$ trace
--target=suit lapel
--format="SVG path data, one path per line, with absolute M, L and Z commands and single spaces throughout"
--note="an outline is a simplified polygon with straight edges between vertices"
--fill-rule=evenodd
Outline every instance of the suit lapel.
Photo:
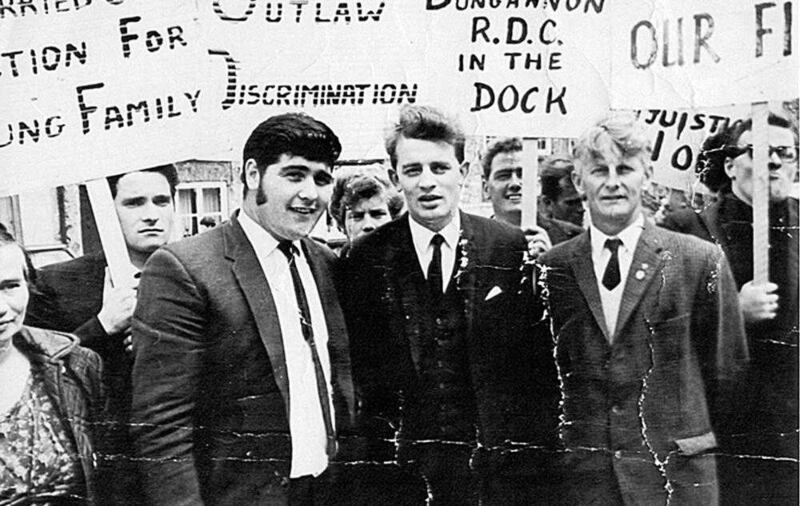
M 244 294 L 254 318 L 259 334 L 270 360 L 275 380 L 284 400 L 287 417 L 289 416 L 289 387 L 283 342 L 277 312 L 268 283 L 263 274 L 263 270 L 253 249 L 236 218 L 234 216 L 225 231 L 224 242 L 224 251 L 226 258 L 232 261 L 232 270 Z
M 464 297 L 466 325 L 466 335 L 469 342 L 473 335 L 475 316 L 479 293 L 477 275 L 483 269 L 476 269 L 475 266 L 490 265 L 491 247 L 481 247 L 489 243 L 484 236 L 479 237 L 469 215 L 460 211 L 461 227 L 459 242 L 463 245 L 464 250 L 457 254 L 455 271 L 459 273 L 459 279 L 451 279 L 451 283 L 455 284 L 459 291 Z M 467 265 L 465 269 L 459 269 L 460 258 L 466 258 Z
M 660 255 L 662 248 L 658 239 L 658 234 L 653 225 L 646 224 L 635 249 L 633 259 L 627 277 L 616 323 L 616 334 L 623 330 L 627 321 L 642 299 L 645 291 L 661 268 L 662 259 Z
M 392 290 L 399 295 L 399 299 L 391 301 L 393 305 L 390 309 L 391 313 L 400 315 L 405 314 L 404 308 L 417 308 L 424 311 L 426 301 L 423 292 L 427 290 L 424 275 L 417 256 L 412 237 L 409 222 L 410 217 L 406 214 L 400 219 L 397 232 L 394 236 L 387 252 L 387 265 L 393 272 L 388 277 L 398 285 Z M 412 329 L 405 329 L 400 335 L 404 336 L 415 369 L 418 373 L 420 366 L 421 344 L 419 338 L 419 332 Z M 418 321 L 400 322 L 404 326 L 410 324 L 417 325 Z
M 353 380 L 352 380 L 349 345 L 344 319 L 333 282 L 333 274 L 328 267 L 317 244 L 311 239 L 306 238 L 302 240 L 303 249 L 315 282 L 325 317 L 328 339 L 327 345 L 330 361 L 333 398 L 337 420 L 337 427 L 342 428 L 341 417 L 346 414 L 351 427 L 355 413 Z
M 590 236 L 588 230 L 578 237 L 580 238 L 576 242 L 573 251 L 570 262 L 574 272 L 576 281 L 598 326 L 602 331 L 608 343 L 612 340 L 606 325 L 600 296 L 592 260 L 592 256 Z

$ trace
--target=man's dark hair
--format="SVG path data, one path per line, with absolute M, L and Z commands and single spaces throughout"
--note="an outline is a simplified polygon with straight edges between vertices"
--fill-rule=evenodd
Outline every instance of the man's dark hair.
M 731 180 L 726 173 L 724 165 L 726 158 L 738 156 L 741 152 L 738 146 L 739 139 L 743 133 L 752 130 L 752 118 L 738 119 L 731 123 L 727 127 L 705 139 L 697 158 L 695 170 L 699 175 L 701 181 L 713 192 L 729 192 L 731 188 Z M 771 112 L 768 117 L 768 125 L 792 130 L 797 140 L 797 130 L 787 118 Z
M 367 200 L 381 194 L 386 200 L 389 212 L 392 219 L 396 218 L 402 210 L 404 202 L 400 194 L 396 192 L 388 179 L 384 176 L 369 168 L 358 168 L 354 170 L 340 169 L 340 171 L 347 170 L 344 174 L 336 174 L 334 186 L 329 206 L 330 212 L 340 228 L 344 229 L 346 211 L 352 208 L 363 200 Z
M 176 187 L 179 181 L 176 167 L 172 164 L 167 164 L 116 175 L 108 177 L 107 179 L 111 192 L 112 198 L 115 198 L 117 194 L 117 187 L 120 179 L 127 174 L 138 172 L 153 172 L 158 173 L 164 176 L 168 183 L 170 188 L 170 192 L 173 198 L 175 197 Z
M 521 152 L 523 149 L 523 145 L 521 139 L 517 137 L 499 139 L 492 144 L 491 144 L 487 151 L 481 159 L 481 163 L 483 171 L 484 180 L 488 181 L 491 174 L 491 165 L 495 157 L 502 153 Z
M 385 147 L 390 159 L 392 168 L 396 168 L 397 160 L 396 148 L 401 137 L 434 142 L 444 142 L 453 146 L 458 164 L 463 163 L 465 138 L 460 126 L 455 120 L 448 117 L 439 110 L 429 106 L 407 105 L 401 109 L 398 121 L 387 130 L 385 143 Z
M 247 195 L 246 173 L 244 167 L 249 159 L 254 160 L 262 177 L 267 167 L 275 163 L 285 154 L 304 158 L 313 162 L 319 162 L 331 167 L 341 154 L 341 145 L 337 136 L 326 124 L 303 113 L 287 113 L 270 117 L 258 125 L 251 133 L 245 144 L 243 152 L 243 167 L 241 179 L 244 184 L 244 194 Z
M 552 201 L 556 201 L 562 193 L 562 189 L 560 182 L 565 178 L 570 181 L 570 176 L 574 169 L 574 164 L 571 159 L 564 155 L 557 155 L 546 158 L 540 166 L 539 176 L 541 185 L 541 194 Z

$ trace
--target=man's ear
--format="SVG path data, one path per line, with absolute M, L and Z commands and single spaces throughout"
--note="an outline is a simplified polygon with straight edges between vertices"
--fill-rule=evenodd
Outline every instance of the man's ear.
M 482 197 L 484 201 L 489 201 L 490 197 L 489 189 L 487 180 L 484 178 L 482 178 Z
M 459 167 L 460 175 L 461 173 L 462 180 L 466 179 L 467 176 L 469 171 L 469 162 L 465 160 L 466 161 L 463 161 Z
M 649 188 L 652 180 L 653 172 L 653 168 L 652 164 L 646 162 L 645 167 L 645 180 L 643 184 L 643 189 L 645 189 Z
M 580 196 L 583 197 L 585 193 L 582 187 L 581 169 L 576 166 L 570 175 L 573 185 Z
M 243 169 L 245 176 L 245 183 L 247 187 L 248 191 L 256 191 L 260 184 L 261 176 L 257 164 L 255 160 L 251 158 L 246 161 Z
M 401 189 L 399 183 L 398 177 L 397 176 L 397 172 L 395 168 L 390 166 L 387 169 L 388 174 L 391 182 L 395 187 L 395 188 L 399 190 Z
M 467 180 L 467 176 L 469 172 L 469 162 L 465 160 L 465 161 L 460 164 L 458 170 L 459 168 L 460 179 L 459 184 L 459 188 L 463 190 L 466 184 Z
M 734 162 L 733 158 L 729 157 L 725 157 L 723 164 L 724 171 L 728 178 L 732 180 L 735 179 L 735 175 L 736 171 L 735 172 Z

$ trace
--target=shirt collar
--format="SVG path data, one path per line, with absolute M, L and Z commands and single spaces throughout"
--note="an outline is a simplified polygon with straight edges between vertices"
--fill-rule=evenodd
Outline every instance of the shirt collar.
M 260 225 L 257 223 L 242 210 L 238 215 L 238 220 L 246 236 L 257 253 L 257 255 L 265 257 L 271 254 L 278 247 L 278 240 L 276 239 Z
M 456 246 L 460 233 L 460 212 L 457 211 L 452 219 L 444 228 L 437 232 L 432 231 L 415 221 L 409 213 L 408 218 L 413 241 L 416 251 L 421 252 L 425 252 L 429 246 L 434 235 L 439 234 L 444 238 L 444 243 L 450 248 L 454 250 Z
M 594 225 L 590 225 L 590 235 L 592 250 L 594 252 L 601 252 L 605 247 L 606 240 L 615 237 L 622 241 L 622 246 L 632 252 L 644 228 L 644 216 L 640 213 L 636 220 L 620 232 L 614 236 L 607 235 L 601 231 Z

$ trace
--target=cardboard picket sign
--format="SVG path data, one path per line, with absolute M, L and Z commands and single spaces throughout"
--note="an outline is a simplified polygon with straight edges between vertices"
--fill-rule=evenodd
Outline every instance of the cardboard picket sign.
M 6 2 L 0 9 L 0 86 L 3 98 L 0 102 L 0 196 L 18 193 L 26 190 L 80 182 L 119 173 L 126 167 L 147 167 L 178 159 L 194 158 L 199 146 L 215 143 L 213 135 L 197 135 L 203 130 L 204 114 L 212 112 L 200 109 L 199 102 L 206 85 L 200 77 L 209 74 L 193 0 L 154 1 L 96 0 L 76 0 L 38 3 Z
M 382 0 L 282 2 L 212 0 L 199 4 L 199 16 L 212 64 L 214 86 L 201 99 L 203 108 L 215 107 L 218 130 L 229 137 L 228 156 L 239 153 L 246 137 L 257 123 L 276 113 L 301 110 L 327 123 L 341 137 L 344 159 L 370 159 L 385 156 L 382 132 L 405 104 L 432 105 L 460 118 L 468 135 L 532 137 L 575 137 L 587 124 L 608 109 L 608 37 L 611 26 L 605 2 L 594 0 L 531 2 L 469 2 L 445 0 L 428 0 L 421 2 L 386 2 Z
M 685 108 L 708 107 L 772 100 L 791 100 L 798 96 L 798 5 L 798 0 L 767 2 L 759 0 L 705 0 L 701 2 L 690 0 L 617 0 L 610 7 L 615 27 L 611 32 L 610 50 L 611 54 L 611 103 L 613 108 Z
M 701 107 L 690 109 L 655 108 L 636 111 L 639 119 L 649 134 L 653 151 L 651 157 L 653 168 L 653 182 L 669 188 L 690 192 L 699 187 L 696 166 L 705 139 L 724 130 L 731 122 L 750 115 L 750 104 L 745 105 L 718 107 Z

